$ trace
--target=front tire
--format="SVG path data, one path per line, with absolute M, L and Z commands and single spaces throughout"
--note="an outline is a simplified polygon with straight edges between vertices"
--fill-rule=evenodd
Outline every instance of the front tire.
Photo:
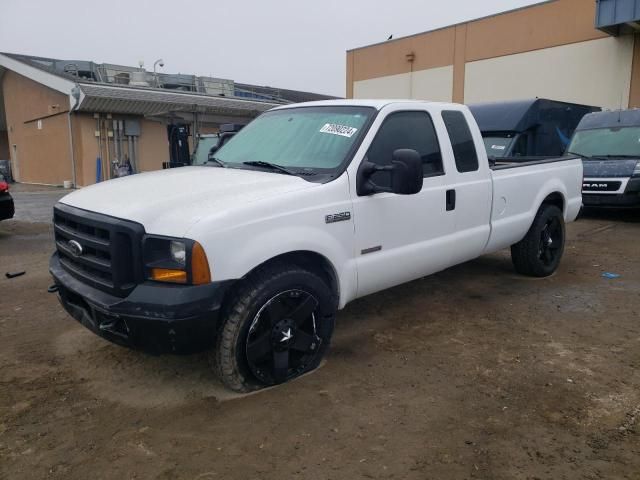
M 318 366 L 329 345 L 334 326 L 337 299 L 323 278 L 298 266 L 280 263 L 258 269 L 242 281 L 229 303 L 211 358 L 218 375 L 226 387 L 238 392 L 247 392 L 267 386 L 283 383 L 312 370 Z
M 543 204 L 537 213 L 531 226 L 525 237 L 519 242 L 511 247 L 511 255 L 513 264 L 517 272 L 524 275 L 538 277 L 545 277 L 554 273 L 557 269 L 564 251 L 565 235 L 565 226 L 562 212 L 557 206 L 549 204 Z

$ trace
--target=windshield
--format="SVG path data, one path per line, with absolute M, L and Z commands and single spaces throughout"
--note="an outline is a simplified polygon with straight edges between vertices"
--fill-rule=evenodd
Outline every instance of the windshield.
M 640 157 L 640 127 L 616 127 L 614 128 L 605 128 L 588 130 L 576 131 L 567 151 L 576 154 L 587 157 L 602 156 L 633 156 Z
M 509 149 L 509 147 L 513 140 L 513 136 L 489 136 L 483 138 L 488 156 L 493 157 L 504 157 Z
M 357 145 L 365 130 L 369 120 L 375 113 L 375 109 L 363 107 L 326 106 L 328 107 L 302 107 L 270 111 L 260 116 L 244 128 L 219 150 L 215 153 L 215 157 L 227 166 L 241 166 L 245 162 L 266 162 L 285 167 L 293 171 L 319 173 L 331 173 L 342 165 L 353 148 Z
M 196 149 L 194 153 L 193 160 L 193 165 L 203 165 L 207 162 L 209 150 L 218 143 L 218 136 L 216 135 L 214 136 L 200 137 L 197 144 Z

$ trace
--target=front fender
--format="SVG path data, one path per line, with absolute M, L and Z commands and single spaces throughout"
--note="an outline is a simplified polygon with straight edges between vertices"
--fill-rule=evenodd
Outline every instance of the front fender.
M 259 266 L 273 258 L 292 252 L 307 251 L 323 256 L 333 267 L 338 283 L 340 295 L 339 308 L 355 297 L 357 289 L 357 278 L 354 255 L 354 226 L 352 216 L 346 216 L 343 221 L 327 222 L 328 215 L 352 211 L 351 199 L 348 194 L 348 178 L 344 175 L 334 181 L 317 187 L 260 203 L 240 207 L 234 211 L 212 216 L 200 222 L 188 233 L 189 237 L 201 243 L 208 257 L 213 281 L 234 280 L 242 278 Z
M 223 270 L 219 274 L 236 278 L 241 278 L 245 276 L 258 266 L 278 256 L 289 253 L 303 251 L 313 252 L 324 257 L 334 269 L 337 278 L 340 295 L 340 308 L 356 295 L 357 277 L 352 252 L 335 237 L 324 230 L 310 227 L 289 226 L 273 230 L 261 232 L 239 245 L 225 256 Z

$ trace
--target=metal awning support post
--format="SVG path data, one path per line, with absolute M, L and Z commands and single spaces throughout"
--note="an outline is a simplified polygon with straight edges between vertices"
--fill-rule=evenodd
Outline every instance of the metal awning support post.
M 72 168 L 72 184 L 75 189 L 77 187 L 76 166 L 75 152 L 74 145 L 72 124 L 71 117 L 73 111 L 77 109 L 79 103 L 80 97 L 80 87 L 76 84 L 71 91 L 71 96 L 75 99 L 75 103 L 69 110 L 67 116 L 69 137 L 70 153 Z

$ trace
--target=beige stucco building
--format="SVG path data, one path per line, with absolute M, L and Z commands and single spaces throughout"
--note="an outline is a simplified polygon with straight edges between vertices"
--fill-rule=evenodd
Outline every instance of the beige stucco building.
M 473 21 L 347 51 L 347 96 L 351 98 L 409 98 L 470 103 L 539 97 L 611 108 L 640 107 L 640 35 L 634 33 L 639 24 L 632 22 L 616 24 L 604 16 L 604 8 L 615 8 L 615 0 L 552 0 L 528 7 Z
M 192 148 L 196 135 L 215 132 L 222 123 L 246 123 L 262 112 L 282 103 L 330 98 L 312 93 L 236 84 L 231 80 L 185 75 L 159 75 L 137 68 L 81 61 L 68 61 L 4 53 L 0 53 L 0 160 L 10 160 L 12 176 L 18 182 L 61 185 L 67 180 L 78 187 L 95 183 L 100 169 L 102 179 L 113 178 L 113 161 L 130 160 L 135 173 L 161 169 L 170 158 L 167 129 L 168 124 L 187 125 L 192 133 L 187 141 Z

